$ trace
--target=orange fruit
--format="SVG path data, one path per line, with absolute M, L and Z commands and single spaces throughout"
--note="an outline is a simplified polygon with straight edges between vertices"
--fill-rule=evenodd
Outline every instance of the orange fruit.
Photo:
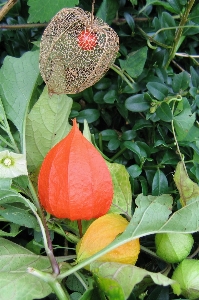
M 88 258 L 101 250 L 107 246 L 120 234 L 125 230 L 129 223 L 126 219 L 119 215 L 111 213 L 112 214 L 107 214 L 95 220 L 89 227 L 83 237 L 78 244 L 76 249 L 77 255 L 77 261 L 79 262 Z M 140 250 L 140 246 L 139 239 L 135 239 L 122 245 L 98 258 L 98 261 L 102 261 L 115 262 L 126 264 L 135 264 L 138 258 Z

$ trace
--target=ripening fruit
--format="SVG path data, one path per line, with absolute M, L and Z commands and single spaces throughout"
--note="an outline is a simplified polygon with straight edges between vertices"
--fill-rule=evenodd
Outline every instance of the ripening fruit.
M 180 262 L 184 259 L 190 254 L 194 241 L 194 240 L 191 234 L 187 233 L 157 233 L 155 236 L 156 254 L 165 261 L 169 263 L 176 263 Z
M 90 31 L 86 29 L 87 30 L 82 31 L 78 36 L 78 45 L 84 50 L 92 50 L 96 47 L 97 43 L 97 37 L 95 33 L 93 33 Z
M 71 220 L 88 220 L 92 218 L 97 218 L 107 213 L 111 205 L 113 196 L 113 186 L 111 176 L 105 161 L 101 155 L 96 149 L 82 134 L 77 127 L 76 120 L 73 120 L 73 126 L 68 135 L 51 149 L 45 157 L 40 170 L 38 181 L 38 190 L 40 202 L 46 211 L 58 218 L 67 218 Z
M 178 295 L 178 297 L 181 293 L 185 298 L 193 300 L 194 299 L 199 299 L 199 261 L 195 259 L 185 259 L 178 265 L 174 272 L 171 278 L 176 281 L 176 283 L 172 284 L 173 293 Z
M 126 228 L 129 223 L 126 219 L 119 215 L 111 213 L 103 216 L 94 221 L 89 227 L 83 237 L 78 244 L 76 249 L 77 255 L 77 261 L 79 262 L 88 258 L 104 248 L 108 245 L 115 239 L 117 235 L 122 233 Z M 99 258 L 98 261 L 102 261 L 115 262 L 126 264 L 135 264 L 138 258 L 140 247 L 139 238 L 126 243 L 107 253 Z

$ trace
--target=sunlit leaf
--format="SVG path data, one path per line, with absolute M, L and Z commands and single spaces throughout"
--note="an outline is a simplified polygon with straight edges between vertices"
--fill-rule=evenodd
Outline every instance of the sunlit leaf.
M 184 166 L 182 162 L 179 162 L 177 165 L 175 173 L 174 178 L 175 183 L 179 191 L 180 197 L 180 201 L 183 207 L 190 199 L 191 199 L 199 196 L 199 186 L 190 179 L 187 173 L 184 168 Z
M 114 196 L 112 204 L 110 209 L 109 212 L 113 213 L 126 214 L 131 216 L 131 208 L 132 196 L 131 187 L 129 179 L 129 175 L 127 171 L 123 165 L 114 163 L 110 163 L 106 162 L 107 164 L 112 177 L 114 188 Z

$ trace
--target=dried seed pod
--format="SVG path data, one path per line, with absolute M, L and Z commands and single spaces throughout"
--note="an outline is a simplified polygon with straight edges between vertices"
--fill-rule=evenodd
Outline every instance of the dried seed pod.
M 80 92 L 96 83 L 108 70 L 115 60 L 119 47 L 119 39 L 115 31 L 102 20 L 96 17 L 93 19 L 90 12 L 86 12 L 80 8 L 65 8 L 58 12 L 51 21 L 45 30 L 42 37 L 40 51 L 40 71 L 43 78 L 48 87 L 49 94 L 74 94 Z

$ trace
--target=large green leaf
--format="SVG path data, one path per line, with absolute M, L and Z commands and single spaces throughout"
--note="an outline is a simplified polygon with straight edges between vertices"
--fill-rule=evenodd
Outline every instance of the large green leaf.
M 65 137 L 70 130 L 71 127 L 68 122 L 68 118 L 71 110 L 72 104 L 72 99 L 65 95 L 53 95 L 51 98 L 48 94 L 47 88 L 45 88 L 39 99 L 27 117 L 26 136 L 27 159 L 29 170 L 33 171 L 40 166 L 45 156 L 50 149 L 63 138 Z
M 110 209 L 109 212 L 113 213 L 126 214 L 130 216 L 131 216 L 131 206 L 132 198 L 131 187 L 129 179 L 129 175 L 126 169 L 123 165 L 114 163 L 110 163 L 106 162 L 107 164 L 112 177 L 114 188 L 114 195 L 112 204 Z
M 27 267 L 37 268 L 40 270 L 50 271 L 50 265 L 49 260 L 45 257 L 39 256 L 34 254 L 28 250 L 14 243 L 3 238 L 0 238 L 0 300 L 6 300 L 10 299 L 15 300 L 27 300 L 40 299 L 50 294 L 51 293 L 51 289 L 49 285 L 43 281 L 34 276 L 27 273 Z
M 5 111 L 7 116 L 14 124 L 17 128 L 20 134 L 21 140 L 21 144 L 23 143 L 24 125 L 25 120 L 29 104 L 33 91 L 36 86 L 39 75 L 39 51 L 32 52 L 26 52 L 22 57 L 18 58 L 7 56 L 4 61 L 3 65 L 0 71 L 0 92 Z
M 108 262 L 95 262 L 90 265 L 90 270 L 96 275 L 101 277 L 105 280 L 101 284 L 105 290 L 110 291 L 110 290 L 114 293 L 115 297 L 109 299 L 121 299 L 123 300 L 127 299 L 135 285 L 142 281 L 145 276 L 150 276 L 154 283 L 160 285 L 166 286 L 174 283 L 174 281 L 165 276 L 160 273 L 154 273 L 137 267 L 132 265 Z M 117 298 L 115 292 L 119 291 L 121 296 Z M 111 288 L 113 284 L 113 291 Z M 124 295 L 122 299 L 122 294 Z
M 44 22 L 49 22 L 52 17 L 60 10 L 63 8 L 68 7 L 74 7 L 74 6 L 79 4 L 79 0 L 58 0 L 54 1 L 48 0 L 43 1 L 37 0 L 28 0 L 28 5 L 30 6 L 29 11 L 29 15 L 28 22 L 32 22 L 34 23 L 39 22 L 43 23 Z

